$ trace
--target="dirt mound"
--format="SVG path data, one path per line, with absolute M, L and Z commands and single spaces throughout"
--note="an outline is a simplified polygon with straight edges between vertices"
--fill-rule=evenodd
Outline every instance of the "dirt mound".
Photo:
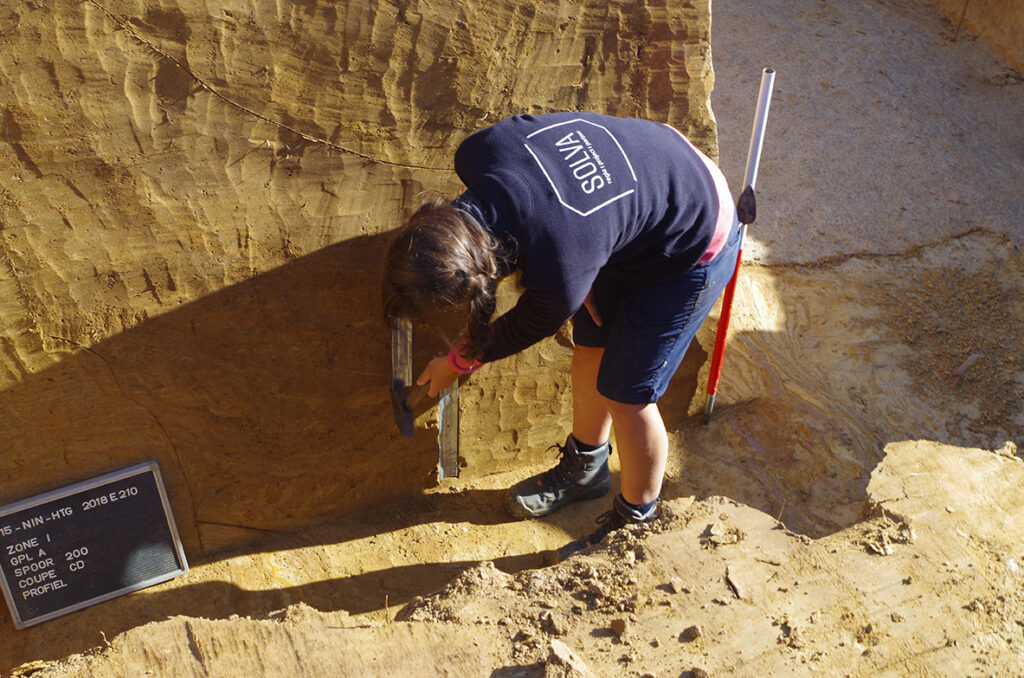
M 623 532 L 603 548 L 552 566 L 545 555 L 590 529 L 607 501 L 577 503 L 542 521 L 512 522 L 503 508 L 504 488 L 553 461 L 545 447 L 564 436 L 568 348 L 552 340 L 497 370 L 482 370 L 464 388 L 461 434 L 464 474 L 434 487 L 434 437 L 398 440 L 387 403 L 387 340 L 372 309 L 383 224 L 425 188 L 450 188 L 449 154 L 462 133 L 505 113 L 548 107 L 582 107 L 675 121 L 713 151 L 715 125 L 706 104 L 712 79 L 705 4 L 511 3 L 443 9 L 416 3 L 367 7 L 321 2 L 253 6 L 242 12 L 181 0 L 145 10 L 119 2 L 35 4 L 0 11 L 0 73 L 9 85 L 0 123 L 0 164 L 12 178 L 0 191 L 0 406 L 7 448 L 0 455 L 0 473 L 10 500 L 49 488 L 53 478 L 83 477 L 143 454 L 161 459 L 193 566 L 187 576 L 23 631 L 2 633 L 0 672 L 39 676 L 464 675 L 1022 675 L 1022 470 L 1014 444 L 1024 440 L 1024 372 L 1019 361 L 1024 280 L 1020 123 L 1006 112 L 1024 110 L 1024 88 L 980 41 L 960 35 L 926 2 L 814 3 L 765 0 L 715 5 L 715 105 L 726 176 L 740 180 L 759 69 L 772 64 L 779 72 L 758 185 L 759 219 L 750 232 L 715 419 L 708 426 L 699 415 L 712 326 L 704 328 L 664 402 L 672 452 L 663 496 L 672 516 L 653 530 Z
M 668 502 L 672 514 L 653 529 L 626 529 L 602 546 L 552 567 L 509 575 L 489 561 L 468 569 L 437 592 L 414 600 L 397 612 L 353 618 L 345 613 L 322 613 L 300 603 L 264 619 L 209 620 L 180 617 L 131 630 L 94 654 L 22 669 L 38 677 L 137 676 L 151 670 L 160 676 L 337 675 L 406 675 L 414 665 L 416 675 L 560 676 L 565 675 L 790 675 L 956 674 L 1019 675 L 1024 669 L 1024 606 L 1016 595 L 1024 581 L 1024 495 L 1024 461 L 1015 456 L 924 442 L 891 444 L 869 483 L 866 521 L 817 541 L 794 534 L 770 516 L 721 497 Z

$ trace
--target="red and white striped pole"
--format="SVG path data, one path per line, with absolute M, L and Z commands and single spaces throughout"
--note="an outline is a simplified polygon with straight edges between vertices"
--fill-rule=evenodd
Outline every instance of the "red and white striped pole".
M 708 381 L 705 414 L 706 421 L 710 421 L 713 410 L 722 368 L 725 347 L 734 296 L 742 258 L 742 250 L 748 224 L 753 222 L 754 210 L 743 210 L 743 196 L 741 196 L 741 205 L 737 212 L 737 217 L 741 224 L 739 249 L 735 271 L 723 294 L 722 309 L 717 328 L 716 339 Z M 749 192 L 749 199 L 753 202 L 753 191 L 756 180 L 775 75 L 774 69 L 766 67 L 763 71 L 743 183 L 745 193 Z

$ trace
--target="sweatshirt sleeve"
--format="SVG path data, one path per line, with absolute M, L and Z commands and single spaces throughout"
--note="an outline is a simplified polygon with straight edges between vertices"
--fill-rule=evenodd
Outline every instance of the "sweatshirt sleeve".
M 482 362 L 491 362 L 519 352 L 539 341 L 556 333 L 560 328 L 582 305 L 590 286 L 586 282 L 578 281 L 561 291 L 550 291 L 526 289 L 515 306 L 492 323 L 492 337 L 484 349 Z
M 491 338 L 483 349 L 482 362 L 492 362 L 516 353 L 557 332 L 581 307 L 600 269 L 607 263 L 618 234 L 606 216 L 611 210 L 603 210 L 587 220 L 578 210 L 567 208 L 525 142 L 527 135 L 538 124 L 513 121 L 476 132 L 460 146 L 455 158 L 455 168 L 468 190 L 461 199 L 473 202 L 480 210 L 483 224 L 513 253 L 514 267 L 521 271 L 522 294 L 514 307 L 492 322 Z
M 553 334 L 580 309 L 598 274 L 601 258 L 589 258 L 580 254 L 586 251 L 558 233 L 539 228 L 528 229 L 520 246 L 517 263 L 522 275 L 520 282 L 523 291 L 515 306 L 492 323 L 492 336 L 483 353 L 483 362 L 494 361 L 516 353 Z

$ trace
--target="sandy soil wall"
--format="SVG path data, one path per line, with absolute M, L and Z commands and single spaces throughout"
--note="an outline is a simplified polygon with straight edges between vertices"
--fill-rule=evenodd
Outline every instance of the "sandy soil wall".
M 0 614 L 0 674 L 22 676 L 254 675 L 393 675 L 411 664 L 439 675 L 562 675 L 574 667 L 601 675 L 917 675 L 1024 676 L 1024 568 L 1023 374 L 1018 347 L 1024 345 L 1024 206 L 1019 192 L 1021 128 L 1007 111 L 1024 110 L 1024 88 L 980 39 L 949 40 L 952 25 L 931 2 L 835 3 L 743 0 L 715 5 L 715 107 L 726 176 L 741 174 L 759 68 L 770 64 L 779 72 L 758 183 L 758 220 L 749 233 L 715 419 L 686 417 L 672 426 L 663 505 L 671 515 L 649 532 L 626 529 L 597 551 L 551 568 L 545 552 L 591 531 L 607 500 L 574 503 L 543 521 L 511 521 L 501 502 L 506 487 L 546 462 L 495 472 L 515 418 L 478 425 L 479 440 L 470 435 L 475 410 L 464 411 L 465 473 L 433 490 L 219 552 L 196 555 L 186 576 L 19 632 Z M 274 382 L 244 381 L 214 340 L 171 343 L 159 358 L 194 345 L 207 371 L 153 371 L 177 390 L 209 393 L 201 403 L 234 436 L 243 432 L 217 404 L 262 402 L 263 393 L 238 395 L 227 387 L 275 390 L 279 407 L 304 405 L 319 417 L 328 409 L 305 394 L 343 395 L 354 414 L 371 414 L 383 385 L 360 373 L 342 342 L 375 337 L 372 361 L 386 355 L 386 339 L 358 298 L 328 315 L 331 323 L 358 314 L 329 344 L 317 318 L 307 321 L 299 339 L 338 352 L 338 373 L 350 381 L 328 388 L 283 349 L 267 313 L 325 312 L 326 305 L 296 305 L 322 286 L 355 291 L 378 247 L 343 249 L 355 237 L 335 235 L 347 279 L 309 253 L 202 298 L 157 312 L 118 335 L 135 343 L 82 343 L 111 362 L 117 382 L 99 358 L 73 346 L 35 367 L 0 388 L 4 416 L 24 416 L 16 444 L 54 435 L 52 459 L 102 434 L 33 426 L 104 411 L 87 397 L 99 393 L 123 418 L 143 409 L 105 395 L 115 388 L 151 408 L 180 450 L 195 422 L 207 428 L 195 433 L 235 447 L 188 452 L 197 488 L 255 441 L 301 436 L 308 447 L 322 428 L 263 429 L 240 442 L 212 437 L 207 419 L 190 419 L 168 406 L 159 384 L 145 391 L 122 367 L 149 367 L 128 352 L 191 319 L 256 353 L 241 366 Z M 1 103 L 25 96 L 11 58 L 39 48 L 28 42 L 6 51 Z M 529 387 L 477 401 L 492 412 L 530 412 Z M 9 160 L 45 147 L 39 136 L 1 147 L 9 174 L 36 181 Z M 378 462 L 405 449 L 345 422 L 338 428 L 350 438 L 383 441 Z M 16 322 L 15 283 L 7 273 L 0 320 Z M 204 540 L 248 534 L 203 522 Z M 71 401 L 35 396 L 19 411 L 13 396 L 47 389 Z M 531 360 L 560 360 L 565 348 L 548 341 Z M 378 470 L 406 493 L 416 485 L 392 469 Z M 5 450 L 0 489 L 20 472 Z M 681 407 L 664 407 L 678 417 L 690 387 L 685 380 L 672 391 Z M 319 466 L 294 470 L 289 477 L 334 473 L 321 458 Z M 468 389 L 512 376 L 484 370 Z M 264 454 L 256 459 L 283 478 L 283 462 Z M 259 421 L 291 421 L 263 403 Z M 551 388 L 522 363 L 522 382 Z M 134 457 L 123 439 L 110 463 Z M 555 420 L 535 409 L 530 431 Z M 357 449 L 338 441 L 339 466 Z M 364 390 L 365 402 L 347 396 L 347 383 Z M 363 168 L 345 165 L 352 187 Z M 115 415 L 104 415 L 107 426 L 127 428 Z M 47 367 L 78 360 L 67 373 Z M 343 502 L 314 488 L 324 502 Z
M 1016 0 L 934 0 L 941 10 L 953 23 L 954 27 L 962 20 L 961 32 L 965 29 L 992 48 L 1009 65 L 1019 71 L 1024 71 L 1024 41 L 1021 36 L 1024 35 L 1024 4 Z
M 579 108 L 673 123 L 716 157 L 708 1 L 662 2 L 334 2 L 208 4 L 189 0 L 153 2 L 59 0 L 0 8 L 0 440 L 0 504 L 148 459 L 160 461 L 186 548 L 204 550 L 373 506 L 384 499 L 413 495 L 435 483 L 436 445 L 432 429 L 410 441 L 397 435 L 389 401 L 389 334 L 379 320 L 379 263 L 387 235 L 423 190 L 458 191 L 449 161 L 458 142 L 471 131 L 515 112 Z M 463 452 L 467 474 L 501 471 L 564 435 L 568 349 L 553 340 L 482 373 L 463 395 Z

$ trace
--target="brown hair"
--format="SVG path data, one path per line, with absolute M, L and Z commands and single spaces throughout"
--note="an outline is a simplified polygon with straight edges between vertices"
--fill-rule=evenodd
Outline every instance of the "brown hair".
M 393 327 L 399 318 L 429 322 L 436 312 L 455 310 L 468 302 L 469 334 L 466 356 L 479 359 L 490 334 L 490 322 L 495 310 L 495 294 L 503 257 L 498 241 L 467 213 L 450 205 L 438 195 L 424 202 L 397 233 L 387 252 L 383 289 L 384 314 L 386 322 Z

